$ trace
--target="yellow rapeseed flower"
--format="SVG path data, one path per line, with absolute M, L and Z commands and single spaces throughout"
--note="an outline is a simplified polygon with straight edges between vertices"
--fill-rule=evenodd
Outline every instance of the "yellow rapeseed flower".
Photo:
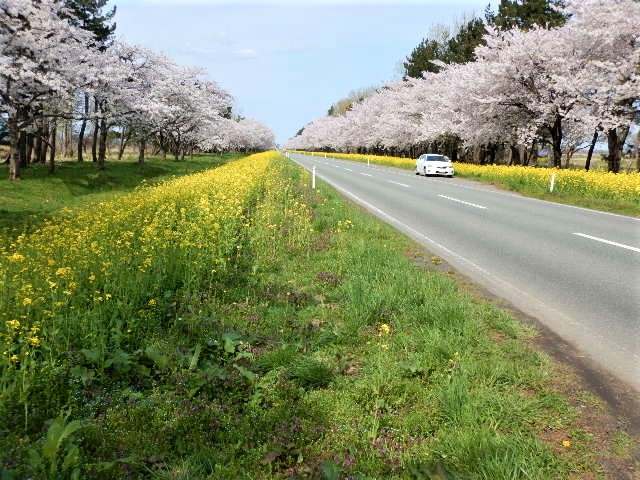
M 378 328 L 378 334 L 381 336 L 385 335 L 389 335 L 391 332 L 391 328 L 388 324 L 384 323 L 386 324 L 381 324 Z
M 20 328 L 21 324 L 19 321 L 14 319 L 15 320 L 10 320 L 5 322 L 6 327 L 11 330 L 16 330 Z
M 66 279 L 71 277 L 72 271 L 71 267 L 61 267 L 56 270 L 55 275 L 57 276 Z
M 11 262 L 19 262 L 24 260 L 25 258 L 24 256 L 18 253 L 15 253 L 6 257 Z

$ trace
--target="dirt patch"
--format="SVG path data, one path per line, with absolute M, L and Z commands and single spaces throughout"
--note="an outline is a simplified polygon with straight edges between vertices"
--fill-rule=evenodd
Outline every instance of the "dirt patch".
M 550 429 L 538 432 L 538 437 L 560 454 L 574 460 L 579 454 L 579 443 L 587 441 L 596 446 L 595 450 L 599 452 L 597 458 L 584 459 L 585 462 L 596 463 L 606 479 L 640 479 L 640 393 L 602 368 L 535 318 L 522 312 L 509 302 L 493 294 L 467 277 L 455 271 L 452 266 L 442 259 L 435 260 L 432 254 L 425 249 L 413 248 L 405 253 L 416 266 L 441 272 L 454 280 L 461 289 L 479 301 L 486 301 L 509 313 L 524 324 L 535 328 L 537 335 L 526 341 L 533 349 L 545 352 L 553 361 L 554 375 L 549 381 L 552 389 L 563 396 L 578 413 L 570 431 Z M 622 453 L 616 444 L 621 436 L 629 436 L 628 446 Z M 580 438 L 571 445 L 565 447 L 561 442 L 573 436 Z M 497 332 L 492 338 L 499 343 L 505 338 Z M 591 478 L 585 471 L 575 478 Z

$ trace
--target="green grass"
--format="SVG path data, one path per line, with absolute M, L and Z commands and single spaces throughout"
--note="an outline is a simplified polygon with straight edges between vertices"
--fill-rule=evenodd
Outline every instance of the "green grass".
M 41 373 L 30 387 L 32 423 L 24 430 L 21 404 L 0 397 L 0 469 L 6 469 L 5 478 L 68 478 L 63 459 L 77 467 L 81 478 L 230 479 L 309 478 L 406 479 L 558 479 L 585 473 L 583 468 L 538 439 L 541 430 L 571 431 L 575 412 L 549 385 L 553 370 L 547 358 L 526 346 L 530 331 L 493 306 L 470 299 L 446 276 L 413 265 L 403 253 L 414 246 L 407 238 L 347 202 L 323 183 L 317 192 L 308 190 L 309 175 L 291 164 L 273 164 L 280 180 L 266 185 L 246 212 L 249 222 L 229 276 L 220 283 L 184 297 L 167 292 L 156 308 L 157 321 L 139 331 L 123 332 L 122 350 L 105 353 L 107 361 L 98 366 L 92 344 L 72 353 L 55 368 Z M 571 442 L 582 442 L 575 430 Z M 620 436 L 621 451 L 627 442 Z
M 0 231 L 12 228 L 20 230 L 39 224 L 44 218 L 60 209 L 77 207 L 87 203 L 107 200 L 132 190 L 143 182 L 154 183 L 176 176 L 192 173 L 216 166 L 240 156 L 231 154 L 220 156 L 198 156 L 184 161 L 162 160 L 153 157 L 146 160 L 145 164 L 139 165 L 135 159 L 107 162 L 105 170 L 100 172 L 92 162 L 61 162 L 52 176 L 45 165 L 34 165 L 22 170 L 23 181 L 8 182 L 8 165 L 0 165 Z

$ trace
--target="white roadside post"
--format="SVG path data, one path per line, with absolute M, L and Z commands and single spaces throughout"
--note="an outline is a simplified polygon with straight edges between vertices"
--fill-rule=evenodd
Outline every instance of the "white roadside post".
M 553 193 L 555 185 L 556 173 L 554 172 L 551 177 L 549 189 L 550 193 Z
M 312 169 L 312 189 L 316 189 L 316 166 L 314 165 Z
M 367 158 L 367 166 L 370 167 L 370 160 L 371 159 Z

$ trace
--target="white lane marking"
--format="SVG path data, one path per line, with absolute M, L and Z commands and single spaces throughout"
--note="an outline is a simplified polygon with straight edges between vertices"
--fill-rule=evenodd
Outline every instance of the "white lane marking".
M 391 180 L 387 180 L 387 183 L 390 183 L 398 185 L 406 188 L 410 188 L 410 186 L 406 184 L 398 182 L 396 182 Z
M 364 173 L 360 172 L 360 174 L 364 176 L 373 177 L 373 175 L 366 173 Z
M 452 201 L 480 209 L 487 209 L 487 207 L 473 203 L 468 202 L 458 199 L 444 195 L 438 195 L 438 196 L 449 200 Z
M 343 166 L 344 170 L 351 172 L 353 172 L 353 170 L 349 168 L 344 167 Z
M 634 247 L 616 242 L 593 236 L 582 233 L 573 232 L 573 235 L 579 236 L 585 238 L 600 242 L 611 245 L 626 249 L 640 253 L 640 248 Z

